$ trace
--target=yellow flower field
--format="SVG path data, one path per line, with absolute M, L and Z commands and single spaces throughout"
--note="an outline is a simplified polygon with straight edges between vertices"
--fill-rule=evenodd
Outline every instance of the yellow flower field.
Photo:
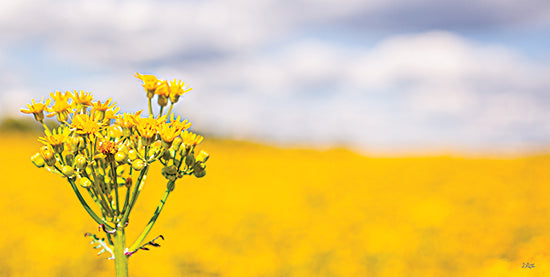
M 550 276 L 550 156 L 544 155 L 519 158 L 492 159 L 447 157 L 370 158 L 344 150 L 320 151 L 276 148 L 248 143 L 207 139 L 202 145 L 211 155 L 204 179 L 184 178 L 178 182 L 149 238 L 162 234 L 166 239 L 158 241 L 162 247 L 136 253 L 129 261 L 130 276 L 138 276 L 372 276 Z M 28 158 L 41 146 L 34 135 L 2 135 L 0 139 L 0 211 L 3 221 L 0 233 L 0 276 L 113 276 L 114 262 L 106 260 L 108 254 L 97 256 L 84 232 L 98 233 L 98 227 L 82 208 L 69 185 L 63 178 L 35 167 Z M 133 240 L 152 214 L 165 187 L 165 181 L 159 173 L 149 177 L 128 226 L 128 239 Z

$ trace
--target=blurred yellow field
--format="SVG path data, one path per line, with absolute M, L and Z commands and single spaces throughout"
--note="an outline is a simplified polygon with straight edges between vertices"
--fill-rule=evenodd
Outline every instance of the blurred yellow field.
M 498 159 L 442 157 L 408 158 L 369 158 L 343 150 L 322 151 L 282 149 L 239 142 L 207 140 L 202 147 L 211 153 L 206 175 L 203 179 L 188 178 L 179 181 L 150 236 L 163 235 L 162 247 L 136 253 L 130 260 L 130 276 L 488 276 L 550 276 L 550 156 Z M 84 211 L 67 183 L 60 177 L 33 166 L 29 159 L 40 147 L 34 136 L 11 136 L 0 137 L 1 188 L 0 209 L 4 221 L 0 233 L 0 276 L 112 276 L 114 264 L 105 255 L 98 256 L 83 234 L 87 232 L 97 233 L 97 227 Z M 166 184 L 159 172 L 150 176 L 130 221 L 128 240 L 133 240 L 152 214 Z

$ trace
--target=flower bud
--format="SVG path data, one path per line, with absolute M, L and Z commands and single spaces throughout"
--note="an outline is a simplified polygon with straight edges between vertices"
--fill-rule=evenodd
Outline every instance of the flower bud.
M 172 155 L 169 150 L 164 150 L 164 152 L 162 156 L 162 157 L 164 160 L 168 160 L 172 159 Z
M 148 155 L 149 153 L 149 157 L 153 157 L 158 155 L 163 149 L 160 143 L 156 143 L 160 141 L 156 141 L 156 142 L 152 144 L 150 149 L 149 150 Z
M 63 152 L 64 150 L 64 143 L 59 143 L 61 144 L 52 145 L 52 147 L 55 153 L 59 154 Z
M 134 160 L 136 160 L 138 158 L 137 151 L 136 149 L 132 149 L 128 151 L 128 158 L 133 161 Z
M 99 110 L 95 110 L 93 116 L 95 121 L 103 121 L 103 120 L 105 117 L 105 111 Z
M 84 138 L 80 136 L 76 136 L 71 139 L 71 143 L 72 143 L 76 151 L 84 150 L 86 146 L 85 143 Z
M 122 129 L 120 126 L 114 125 L 112 125 L 108 127 L 108 136 L 111 138 L 118 138 L 122 136 L 123 134 Z
M 117 152 L 114 157 L 116 162 L 122 163 L 126 162 L 127 156 L 127 154 L 123 152 Z
M 190 152 L 188 152 L 185 159 L 185 162 L 187 166 L 192 166 L 195 162 L 194 152 L 192 151 Z
M 163 107 L 167 105 L 168 101 L 168 97 L 167 97 L 163 95 L 158 95 L 158 102 L 157 102 L 159 106 Z
M 204 164 L 199 162 L 200 163 L 195 163 L 195 165 L 193 167 L 193 174 L 198 178 L 204 177 L 206 173 L 205 170 L 205 166 Z
M 132 168 L 137 171 L 141 171 L 146 165 L 146 161 L 145 163 L 144 161 L 140 159 L 137 159 L 132 162 Z
M 79 170 L 83 170 L 85 169 L 87 164 L 87 160 L 84 155 L 80 154 L 79 155 L 78 154 L 74 160 L 74 167 L 75 167 Z
M 133 134 L 131 128 L 123 128 L 123 131 L 122 132 L 124 137 L 129 137 Z
M 179 137 L 177 137 L 173 140 L 171 148 L 175 151 L 179 150 L 179 146 L 180 147 L 182 143 L 182 139 Z
M 79 181 L 80 186 L 85 187 L 83 188 L 87 188 L 93 185 L 92 184 L 92 183 L 90 179 L 86 177 L 81 177 Z
M 65 158 L 65 163 L 68 165 L 73 165 L 74 161 L 74 154 L 73 154 L 69 152 L 65 151 L 64 153 L 63 151 L 64 160 Z
M 204 162 L 203 163 L 207 161 L 209 157 L 209 154 L 206 152 L 201 150 L 199 154 L 197 156 L 196 160 L 200 162 Z
M 169 180 L 172 181 L 176 180 L 178 174 L 176 166 L 172 165 L 171 166 L 167 166 L 162 169 L 161 172 L 164 177 Z
M 31 160 L 34 165 L 40 168 L 44 167 L 45 163 L 45 162 L 40 153 L 37 153 L 32 156 L 31 155 Z
M 62 169 L 62 173 L 68 177 L 74 177 L 75 174 L 74 169 L 73 167 L 69 166 L 64 166 Z
M 46 146 L 44 146 L 40 151 L 40 153 L 42 157 L 48 166 L 52 166 L 55 164 L 56 160 L 54 152 Z

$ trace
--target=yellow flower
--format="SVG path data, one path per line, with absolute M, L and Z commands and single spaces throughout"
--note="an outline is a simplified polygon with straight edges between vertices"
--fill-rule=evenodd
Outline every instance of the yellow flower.
M 100 143 L 98 149 L 98 150 L 101 154 L 105 155 L 105 159 L 109 162 L 113 162 L 114 160 L 115 155 L 118 151 L 118 147 L 116 143 L 102 137 L 102 136 L 98 136 L 100 137 Z
M 175 138 L 178 137 L 181 131 L 177 128 L 174 127 L 167 123 L 164 123 L 159 126 L 159 133 L 162 140 L 169 145 L 170 145 Z
M 195 134 L 186 130 L 186 131 L 183 132 L 181 136 L 184 144 L 187 146 L 195 146 L 202 142 L 203 138 L 203 137 L 197 134 Z
M 106 116 L 106 111 L 112 108 L 116 108 L 116 103 L 110 103 L 112 99 L 110 97 L 108 100 L 103 103 L 100 100 L 95 103 L 92 102 L 91 105 L 93 106 L 92 110 L 92 114 L 93 114 L 95 119 L 102 121 Z M 113 117 L 113 114 L 109 114 L 109 116 Z
M 180 80 L 178 80 L 174 79 L 174 80 L 170 82 L 170 86 L 168 87 L 170 100 L 173 104 L 174 103 L 178 102 L 180 96 L 187 92 L 192 90 L 192 88 L 188 88 L 186 87 L 184 88 L 185 83 Z
M 174 118 L 170 120 L 170 125 L 175 128 L 180 130 L 178 131 L 180 132 L 191 127 L 191 123 L 186 119 L 182 121 L 181 120 L 181 116 L 179 116 L 176 118 Z M 175 117 L 175 115 L 173 116 Z
M 133 77 L 135 77 L 143 81 L 145 83 L 141 86 L 143 86 L 147 93 L 147 98 L 153 98 L 155 91 L 159 86 L 160 84 L 160 80 L 159 80 L 153 75 L 144 75 L 137 73 Z
M 66 141 L 72 131 L 68 128 L 66 127 L 60 127 L 58 128 L 53 130 L 53 132 L 47 129 L 45 131 L 45 137 L 40 137 L 38 140 L 46 145 L 51 145 L 56 153 L 61 153 L 63 150 L 65 141 Z
M 101 128 L 101 124 L 97 121 L 91 118 L 91 116 L 87 114 L 78 114 L 73 117 L 73 119 L 71 125 L 70 125 L 73 130 L 78 134 L 80 134 L 85 135 L 83 134 L 93 135 L 98 132 Z
M 72 95 L 73 103 L 77 108 L 83 109 L 88 106 L 92 106 L 93 95 L 89 92 L 84 92 L 82 89 L 79 95 L 79 92 L 75 90 L 73 97 Z
M 150 145 L 155 139 L 156 134 L 157 134 L 159 129 L 159 125 L 165 120 L 164 116 L 158 119 L 150 118 L 136 118 L 136 127 L 145 145 Z
M 105 120 L 109 121 L 117 118 L 117 114 L 119 110 L 119 107 L 116 107 L 112 110 L 107 110 L 105 113 Z
M 179 115 L 176 119 L 174 115 L 174 118 L 170 119 L 169 123 L 164 122 L 159 125 L 159 133 L 162 139 L 167 145 L 169 147 L 176 137 L 180 135 L 182 131 L 189 128 L 191 124 L 187 119 L 181 122 L 181 118 Z
M 137 125 L 137 120 L 142 112 L 142 109 L 134 114 L 126 113 L 122 115 L 117 115 L 115 124 L 121 127 L 122 128 L 123 136 L 126 137 L 130 137 L 132 134 L 132 128 Z
M 33 98 L 32 100 L 32 106 L 31 104 L 27 104 L 28 110 L 21 109 L 20 111 L 23 113 L 28 114 L 32 113 L 34 117 L 35 120 L 39 122 L 43 122 L 44 116 L 44 111 L 50 103 L 50 99 L 47 99 L 45 103 L 40 103 L 43 102 L 43 98 L 39 103 L 36 103 Z
M 111 104 L 112 103 L 110 103 L 112 99 L 110 97 L 108 100 L 103 103 L 100 103 L 102 102 L 98 100 L 96 103 L 92 103 L 90 104 L 94 107 L 93 108 L 92 110 L 97 111 L 103 111 L 103 112 L 111 108 L 114 108 L 116 104 L 116 102 Z
M 59 91 L 56 91 L 54 95 L 54 92 L 51 92 L 50 95 L 55 102 L 63 102 L 67 103 L 69 99 L 73 97 L 71 93 L 72 92 L 66 91 L 64 94 Z
M 56 115 L 59 122 L 66 122 L 68 118 L 69 110 L 71 106 L 68 102 L 68 101 L 72 96 L 72 94 L 68 91 L 64 94 L 58 91 L 55 92 L 57 93 L 50 93 L 50 95 L 55 102 L 53 106 L 50 109 L 53 113 L 47 115 L 48 117 L 52 117 Z
M 161 81 L 160 85 L 158 87 L 155 92 L 159 97 L 158 98 L 158 102 L 159 106 L 163 107 L 167 105 L 170 94 L 170 89 L 169 85 L 167 81 Z

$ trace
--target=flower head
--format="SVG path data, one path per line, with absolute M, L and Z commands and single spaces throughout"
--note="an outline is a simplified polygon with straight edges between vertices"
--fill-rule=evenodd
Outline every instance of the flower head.
M 125 113 L 121 115 L 117 115 L 115 124 L 121 127 L 123 132 L 124 137 L 128 137 L 132 135 L 132 128 L 137 125 L 137 120 L 142 112 L 142 110 L 139 111 L 134 114 L 126 113 Z
M 83 110 L 87 107 L 92 105 L 93 95 L 89 92 L 84 92 L 82 89 L 79 95 L 79 92 L 75 90 L 73 97 L 72 95 L 73 102 L 73 106 L 74 104 L 78 111 L 79 110 Z
M 69 110 L 71 106 L 68 102 L 68 101 L 72 96 L 72 94 L 68 91 L 64 94 L 58 91 L 55 92 L 57 93 L 50 93 L 50 95 L 55 102 L 53 106 L 49 110 L 53 112 L 49 114 L 48 113 L 48 117 L 53 117 L 51 116 L 57 115 L 57 118 L 59 122 L 66 122 L 68 118 Z
M 50 103 L 50 99 L 47 99 L 45 103 L 43 103 L 43 98 L 40 102 L 36 103 L 34 99 L 32 99 L 32 106 L 31 104 L 27 104 L 28 110 L 21 109 L 20 111 L 23 113 L 28 114 L 33 114 L 35 120 L 39 122 L 43 122 L 44 116 L 44 111 Z
M 141 118 L 136 118 L 136 127 L 139 133 L 139 134 L 145 143 L 147 145 L 151 144 L 155 139 L 156 134 L 158 133 L 159 127 L 159 125 L 166 119 L 163 117 L 158 118 L 160 119 L 148 118 L 143 118 L 139 117 Z
M 203 138 L 203 137 L 197 134 L 190 132 L 186 130 L 181 135 L 183 142 L 186 146 L 195 146 L 202 142 Z
M 78 114 L 73 117 L 73 119 L 71 125 L 70 125 L 73 130 L 78 134 L 85 135 L 85 134 L 89 135 L 93 135 L 97 133 L 101 128 L 101 123 L 96 120 L 92 119 L 90 115 L 86 114 Z
M 106 111 L 113 108 L 116 108 L 116 103 L 111 103 L 111 98 L 108 99 L 108 100 L 103 103 L 99 100 L 95 103 L 92 102 L 91 104 L 93 108 L 92 107 L 92 112 L 94 116 L 97 120 L 101 121 L 105 119 Z
M 171 144 L 174 139 L 180 135 L 181 130 L 178 130 L 180 129 L 174 127 L 167 123 L 164 123 L 159 126 L 159 131 L 158 131 L 160 136 L 164 143 Z
M 184 87 L 185 83 L 180 80 L 174 79 L 174 80 L 170 82 L 170 86 L 168 87 L 170 100 L 173 104 L 174 103 L 178 102 L 180 96 L 187 92 L 191 91 L 193 89 L 191 88 Z
M 162 81 L 157 89 L 156 88 L 155 94 L 159 95 L 158 96 L 158 102 L 159 106 L 163 107 L 167 105 L 169 97 L 170 97 L 170 87 L 168 82 L 166 81 Z
M 52 133 L 49 129 L 45 129 L 45 137 L 40 137 L 38 140 L 46 145 L 49 145 L 53 147 L 54 151 L 57 153 L 62 153 L 64 144 L 72 131 L 69 128 L 65 127 L 60 127 L 56 129 L 54 129 Z
M 155 91 L 159 86 L 160 84 L 160 80 L 156 77 L 153 75 L 145 75 L 137 73 L 133 77 L 135 77 L 143 81 L 145 83 L 141 86 L 143 86 L 147 93 L 147 98 L 153 98 Z

